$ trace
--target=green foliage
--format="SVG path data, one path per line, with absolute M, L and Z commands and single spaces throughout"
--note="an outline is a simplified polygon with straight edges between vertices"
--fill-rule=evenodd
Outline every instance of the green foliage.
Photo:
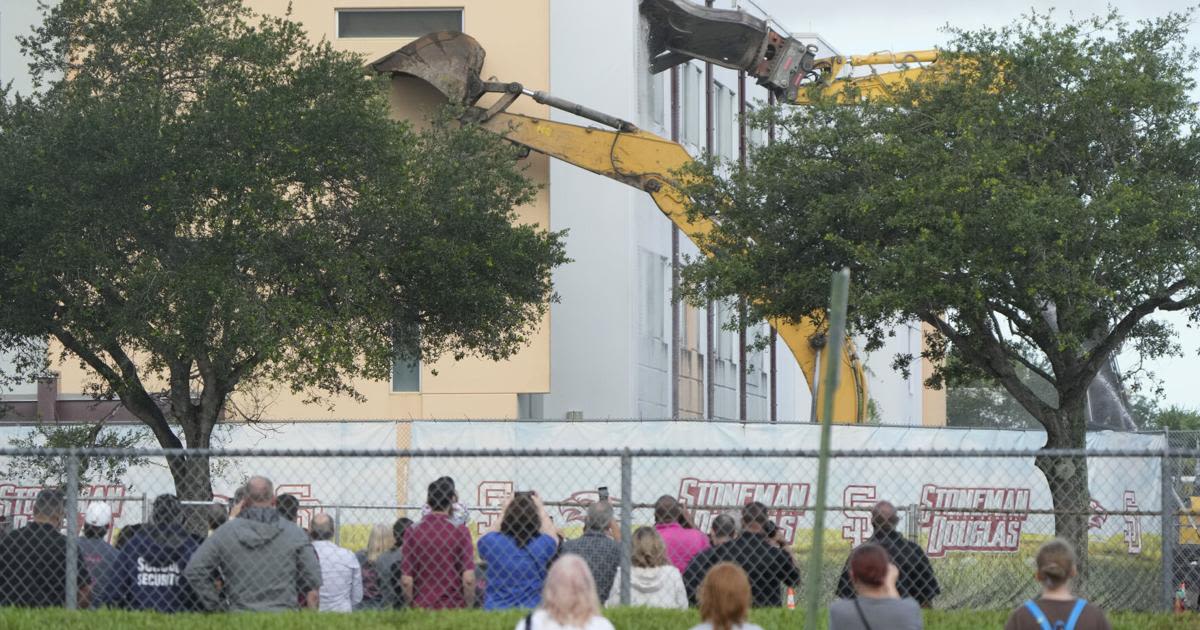
M 414 630 L 450 628 L 481 629 L 512 628 L 524 617 L 527 611 L 430 611 L 415 610 L 400 612 L 362 612 L 344 616 L 306 613 L 278 613 L 238 614 L 238 623 L 266 630 L 284 630 L 308 628 L 327 630 L 381 630 L 401 627 Z M 82 611 L 11 609 L 0 609 L 0 626 L 19 628 L 53 628 L 64 630 L 148 629 L 166 627 L 182 630 L 222 630 L 230 625 L 231 617 L 223 615 L 135 613 L 116 611 Z M 605 616 L 619 629 L 626 630 L 686 629 L 700 622 L 698 612 L 635 608 L 617 608 L 604 610 Z M 925 627 L 940 630 L 968 630 L 1002 627 L 1009 611 L 954 611 L 924 610 Z M 1195 616 L 1141 613 L 1115 613 L 1108 616 L 1115 630 L 1182 630 L 1195 627 Z M 803 619 L 802 611 L 781 609 L 754 609 L 748 620 L 768 630 L 780 630 L 799 627 Z
M 683 275 L 690 298 L 707 299 L 736 294 L 755 298 L 751 319 L 773 316 L 795 319 L 822 310 L 827 298 L 827 270 L 848 266 L 852 270 L 851 327 L 876 349 L 897 324 L 917 318 L 933 327 L 924 355 L 937 365 L 930 385 L 978 377 L 1000 385 L 1049 431 L 1052 446 L 1083 446 L 1085 388 L 1114 351 L 1130 343 L 1147 357 L 1176 351 L 1170 327 L 1145 318 L 1156 311 L 1195 311 L 1200 302 L 1200 217 L 1196 171 L 1200 156 L 1196 109 L 1188 96 L 1194 62 L 1183 42 L 1191 13 L 1129 26 L 1114 14 L 1062 25 L 1037 14 L 1002 28 L 959 32 L 925 80 L 898 88 L 892 100 L 781 108 L 760 114 L 758 123 L 774 122 L 781 141 L 757 150 L 745 166 L 729 165 L 727 177 L 701 166 L 697 183 L 689 188 L 693 212 L 716 217 L 721 225 L 701 246 L 722 255 L 694 262 Z M 1051 384 L 1058 398 L 1052 403 L 1040 398 L 1016 371 L 1020 366 Z M 961 360 L 947 361 L 951 349 Z M 914 357 L 898 357 L 902 367 Z
M 552 301 L 551 270 L 566 260 L 561 235 L 516 222 L 514 207 L 530 202 L 536 189 L 524 178 L 514 149 L 490 132 L 450 122 L 445 115 L 423 130 L 390 119 L 384 79 L 368 78 L 362 57 L 311 42 L 298 24 L 285 17 L 255 17 L 237 0 L 67 0 L 49 10 L 44 25 L 23 43 L 34 58 L 34 77 L 47 85 L 40 95 L 0 98 L 0 239 L 0 345 L 32 353 L 23 340 L 51 338 L 98 375 L 106 389 L 149 425 L 161 446 L 205 447 L 231 393 L 257 382 L 278 382 L 315 397 L 331 393 L 357 395 L 352 380 L 389 377 L 396 331 L 420 329 L 419 347 L 404 349 L 429 361 L 443 355 L 505 359 L 525 345 Z
M 1164 409 L 1154 409 L 1147 417 L 1146 429 L 1167 429 L 1173 431 L 1200 431 L 1200 411 L 1176 405 L 1171 405 Z
M 1185 311 L 1200 317 L 1200 134 L 1200 117 L 1189 97 L 1196 60 L 1184 44 L 1191 12 L 1129 26 L 1115 14 L 1062 24 L 1035 14 L 1004 27 L 957 32 L 933 70 L 881 100 L 863 101 L 847 93 L 847 106 L 829 100 L 812 107 L 784 107 L 760 114 L 759 123 L 774 122 L 781 141 L 753 152 L 745 166 L 731 164 L 725 174 L 703 163 L 686 189 L 692 213 L 710 216 L 720 226 L 699 244 L 715 257 L 694 261 L 683 273 L 686 295 L 692 300 L 743 294 L 755 305 L 749 317 L 797 319 L 825 311 L 828 270 L 848 267 L 852 273 L 850 330 L 867 337 L 867 351 L 880 347 L 900 324 L 918 319 L 930 328 L 921 355 L 935 366 L 927 385 L 975 380 L 1000 386 L 1045 428 L 1049 448 L 1085 447 L 1087 386 L 1120 348 L 1128 343 L 1145 358 L 1178 351 L 1170 326 L 1148 318 L 1157 311 Z M 1086 458 L 1036 457 L 1054 500 L 1056 533 L 1080 550 L 1080 582 L 1086 584 L 1090 569 L 1086 553 L 1088 497 Z M 1055 396 L 1044 400 L 1017 372 L 1021 367 L 1051 385 Z M 902 355 L 893 364 L 903 370 L 916 358 Z
M 7 446 L 14 448 L 32 449 L 51 448 L 82 448 L 127 449 L 144 447 L 149 437 L 142 428 L 131 430 L 127 427 L 118 428 L 107 426 L 103 421 L 93 424 L 56 424 L 40 423 L 24 435 L 12 438 Z M 3 474 L 6 479 L 31 482 L 41 485 L 64 485 L 66 481 L 66 463 L 64 458 L 43 456 L 8 458 L 10 462 Z M 134 457 L 87 456 L 78 458 L 79 484 L 103 482 L 114 483 L 125 483 L 125 472 L 131 467 L 147 464 L 149 459 Z

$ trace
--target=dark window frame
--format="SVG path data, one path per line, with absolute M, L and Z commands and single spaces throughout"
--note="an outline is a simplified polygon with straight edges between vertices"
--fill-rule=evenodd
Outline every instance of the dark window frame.
M 455 30 L 462 31 L 464 23 L 464 7 L 405 7 L 403 8 L 335 8 L 335 30 L 337 39 L 413 39 L 421 36 L 426 33 L 408 34 L 378 35 L 343 35 L 343 14 L 370 14 L 421 13 L 455 13 L 458 17 L 458 24 Z

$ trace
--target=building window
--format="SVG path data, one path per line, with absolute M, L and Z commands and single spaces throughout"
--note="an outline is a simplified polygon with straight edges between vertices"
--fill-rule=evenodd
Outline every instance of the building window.
M 767 145 L 767 135 L 765 129 L 758 126 L 751 126 L 748 122 L 747 131 L 747 141 L 748 145 L 747 149 L 761 147 Z M 751 118 L 754 114 L 756 110 L 753 106 L 747 105 L 746 112 L 747 119 Z
M 419 347 L 420 341 L 419 329 L 414 325 L 400 326 L 394 336 L 394 355 L 392 367 L 392 378 L 391 391 L 396 393 L 419 392 L 421 367 Z
M 669 300 L 666 284 L 668 271 L 667 258 L 641 248 L 639 252 L 639 269 L 641 277 L 642 300 L 640 311 L 641 315 L 639 329 L 644 336 L 654 339 L 664 340 L 667 316 L 666 305 Z
M 684 82 L 682 99 L 681 103 L 684 117 L 683 134 L 683 140 L 688 143 L 699 146 L 703 139 L 701 121 L 703 117 L 704 87 L 703 71 L 699 67 L 689 64 L 681 66 Z
M 664 72 L 659 74 L 650 76 L 650 97 L 651 118 L 653 122 L 661 126 L 665 121 L 664 113 L 665 107 L 665 95 L 666 89 L 664 84 L 665 80 Z
M 716 140 L 715 153 L 726 158 L 734 158 L 734 134 L 734 94 L 731 90 L 718 83 L 715 87 L 715 128 Z
M 395 9 L 391 10 L 337 10 L 338 38 L 416 38 L 436 31 L 462 31 L 462 9 L 414 10 Z

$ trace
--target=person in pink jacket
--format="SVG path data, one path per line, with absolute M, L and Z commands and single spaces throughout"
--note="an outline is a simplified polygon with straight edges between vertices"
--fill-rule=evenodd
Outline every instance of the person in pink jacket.
M 663 495 L 655 503 L 655 529 L 661 537 L 666 547 L 668 560 L 682 573 L 696 554 L 710 546 L 708 536 L 694 527 L 686 511 L 685 506 L 669 495 Z

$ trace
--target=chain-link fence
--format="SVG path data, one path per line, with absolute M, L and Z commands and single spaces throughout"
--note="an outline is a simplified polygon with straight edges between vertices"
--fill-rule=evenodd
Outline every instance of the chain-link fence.
M 939 608 L 1009 609 L 1039 591 L 1032 577 L 1036 550 L 1058 532 L 1088 543 L 1080 552 L 1080 589 L 1092 602 L 1111 610 L 1160 610 L 1169 606 L 1180 583 L 1200 584 L 1200 500 L 1195 498 L 1197 450 L 1177 448 L 1164 451 L 837 451 L 831 459 L 824 571 L 818 584 L 801 578 L 812 542 L 816 456 L 812 451 L 756 450 L 446 450 L 324 451 L 0 450 L 0 465 L 24 458 L 59 458 L 54 477 L 41 481 L 11 479 L 0 485 L 0 513 L 7 528 L 0 540 L 0 605 L 149 608 L 161 610 L 318 608 L 347 611 L 368 608 L 532 607 L 539 603 L 549 567 L 560 554 L 575 553 L 588 561 L 601 603 L 672 607 L 692 606 L 708 568 L 727 560 L 746 570 L 756 606 L 782 606 L 815 587 L 826 600 L 854 592 L 844 564 L 853 547 L 869 542 L 880 543 L 900 569 L 900 593 Z M 129 465 L 118 482 L 89 480 L 90 459 L 127 457 Z M 1057 481 L 1053 493 L 1044 469 Z

